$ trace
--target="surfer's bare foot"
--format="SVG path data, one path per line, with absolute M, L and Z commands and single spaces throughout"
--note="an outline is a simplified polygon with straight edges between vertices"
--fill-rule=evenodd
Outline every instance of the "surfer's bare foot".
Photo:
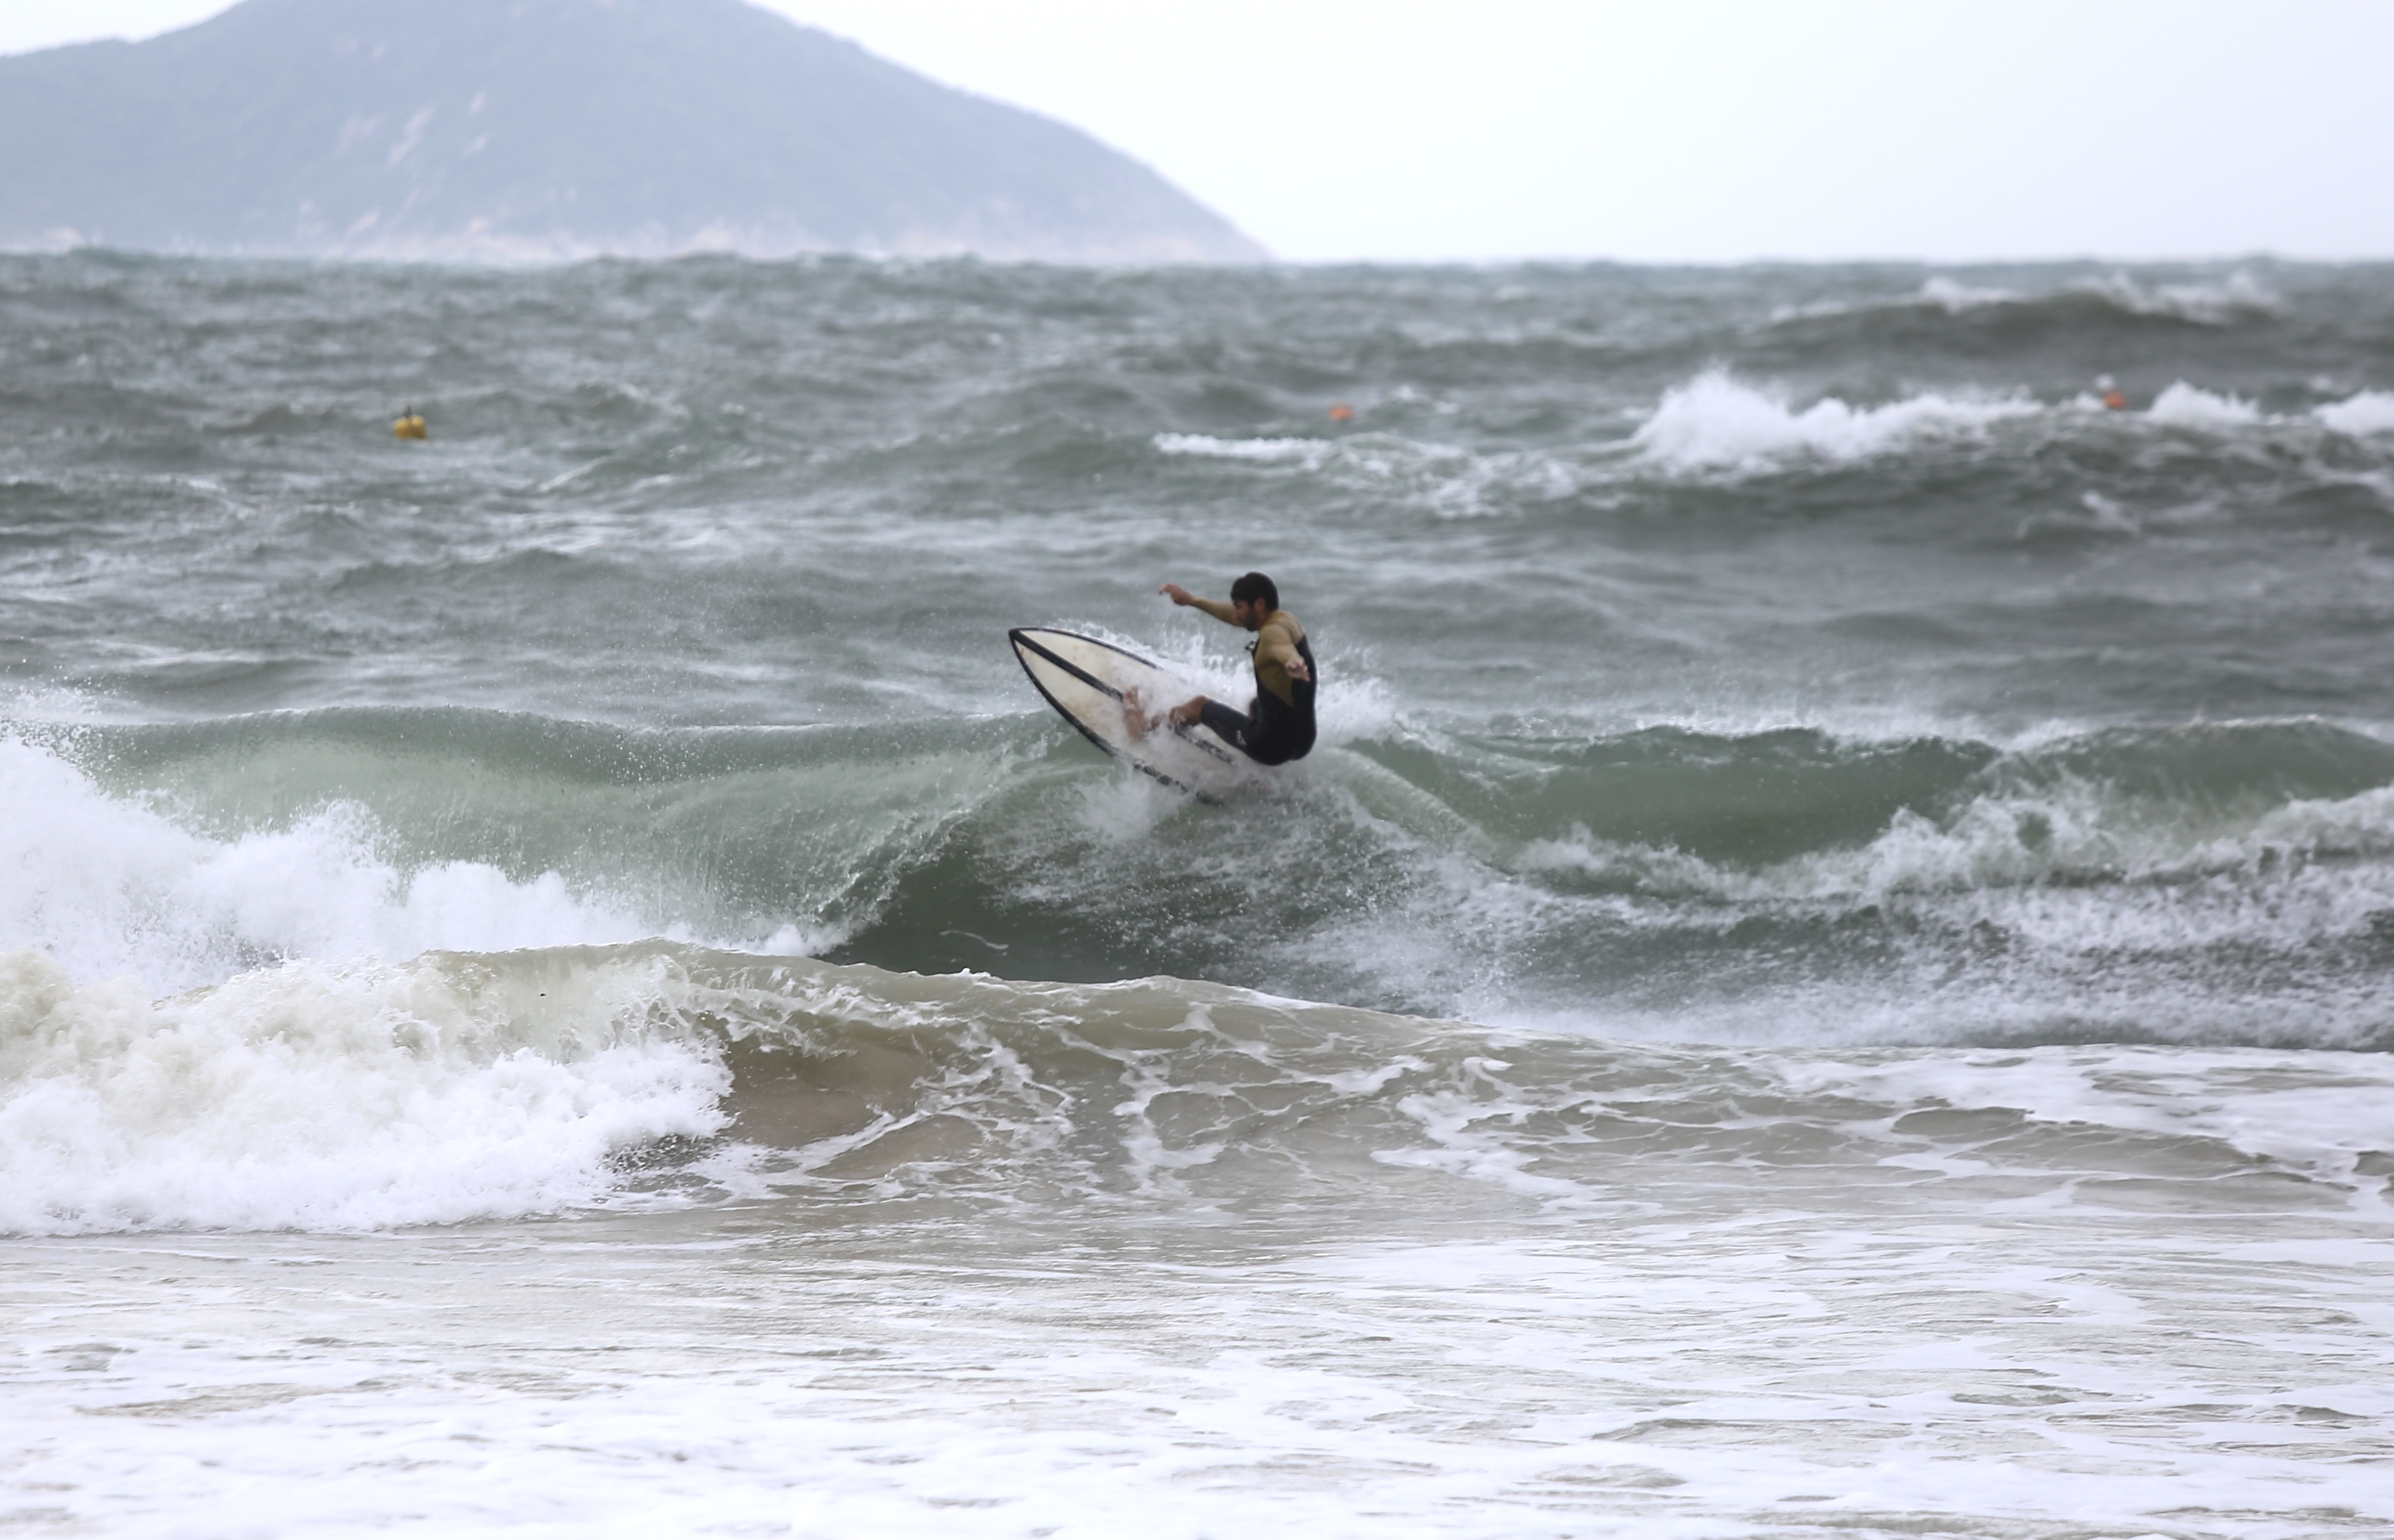
M 1208 701 L 1205 697 L 1198 696 L 1173 708 L 1168 715 L 1168 720 L 1176 727 L 1190 727 L 1198 722 Z
M 1135 741 L 1143 739 L 1150 731 L 1151 724 L 1140 690 L 1136 686 L 1124 691 L 1122 698 L 1125 729 L 1129 737 Z

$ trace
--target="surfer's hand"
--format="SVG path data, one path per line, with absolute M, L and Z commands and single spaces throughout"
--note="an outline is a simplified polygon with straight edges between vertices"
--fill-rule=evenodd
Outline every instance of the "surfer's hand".
M 1289 658 L 1284 666 L 1285 672 L 1291 678 L 1306 682 L 1311 682 L 1311 675 L 1309 667 L 1301 656 Z
M 1159 588 L 1158 592 L 1170 598 L 1176 605 L 1185 607 L 1196 603 L 1195 597 L 1179 585 L 1167 582 Z

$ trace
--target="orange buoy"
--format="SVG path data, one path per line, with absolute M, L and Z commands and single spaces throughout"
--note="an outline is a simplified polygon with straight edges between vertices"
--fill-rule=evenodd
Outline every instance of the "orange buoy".
M 1351 421 L 1355 415 L 1354 410 L 1350 405 L 1342 402 L 1334 404 L 1329 408 L 1328 415 L 1331 421 L 1342 423 Z
M 410 407 L 406 409 L 393 426 L 394 437 L 401 440 L 423 441 L 428 437 L 426 422 L 422 415 Z
M 2101 398 L 2102 404 L 2109 410 L 2116 411 L 2124 410 L 2128 405 L 2126 395 L 2115 389 L 2105 391 Z

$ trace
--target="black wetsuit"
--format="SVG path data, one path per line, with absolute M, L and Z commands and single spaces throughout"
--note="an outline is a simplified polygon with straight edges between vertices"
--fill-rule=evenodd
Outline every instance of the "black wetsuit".
M 1220 702 L 1208 700 L 1203 708 L 1200 720 L 1228 743 L 1263 765 L 1277 765 L 1306 757 L 1317 740 L 1314 703 L 1317 670 L 1308 637 L 1299 636 L 1294 646 L 1311 678 L 1298 678 L 1292 673 L 1288 679 L 1294 700 L 1284 703 L 1257 678 L 1257 689 L 1247 714 L 1242 714 Z

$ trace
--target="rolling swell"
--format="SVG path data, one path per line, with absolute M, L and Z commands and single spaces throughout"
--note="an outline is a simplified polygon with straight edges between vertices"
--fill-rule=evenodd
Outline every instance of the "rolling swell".
M 2394 1040 L 2384 973 L 2394 931 L 2394 747 L 2318 720 L 2100 730 L 2006 745 L 1930 735 L 1861 740 L 1808 729 L 1726 734 L 1664 727 L 1603 736 L 1367 725 L 1323 747 L 1281 794 L 1222 810 L 1188 803 L 1118 770 L 1047 716 L 803 729 L 639 730 L 498 713 L 354 709 L 147 726 L 20 729 L 0 749 L 17 804 L 37 809 L 18 856 L 33 877 L 12 919 L 88 977 L 128 968 L 177 987 L 283 957 L 616 941 L 657 935 L 908 970 L 1094 981 L 1164 973 L 1414 1013 L 1535 1021 L 1564 1015 L 1615 1034 L 1984 1042 L 2105 1039 L 2369 1046 Z

